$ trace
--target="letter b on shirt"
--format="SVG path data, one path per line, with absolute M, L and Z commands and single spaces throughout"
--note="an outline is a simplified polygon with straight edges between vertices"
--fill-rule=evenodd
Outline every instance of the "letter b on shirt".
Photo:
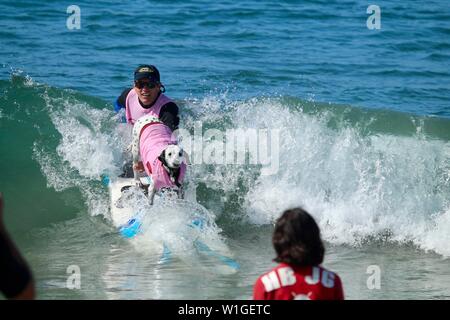
M 276 289 L 278 289 L 282 286 L 287 286 L 292 285 L 296 283 L 296 278 L 293 270 L 288 267 L 283 267 L 285 268 L 280 268 L 276 271 L 272 271 L 266 275 L 261 278 L 263 284 L 266 292 L 270 292 Z M 276 276 L 278 272 L 278 277 Z

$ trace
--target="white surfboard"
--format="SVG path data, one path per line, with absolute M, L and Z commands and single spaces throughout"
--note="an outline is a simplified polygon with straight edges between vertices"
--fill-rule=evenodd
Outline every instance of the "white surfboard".
M 113 222 L 116 227 L 119 227 L 126 224 L 134 215 L 134 213 L 130 207 L 126 206 L 122 206 L 120 203 L 120 199 L 122 195 L 122 190 L 125 188 L 133 187 L 134 183 L 133 178 L 121 178 L 119 177 L 109 182 L 108 187 L 109 189 L 110 199 L 111 217 Z
M 127 189 L 131 188 L 135 188 L 135 183 L 134 178 L 127 178 L 119 177 L 112 179 L 105 176 L 103 179 L 103 183 L 108 186 L 110 198 L 111 217 L 114 225 L 123 237 L 133 240 L 140 234 L 144 219 L 148 211 L 143 210 L 135 211 L 130 207 L 124 204 L 123 197 Z M 227 254 L 225 255 L 216 250 L 211 249 L 206 243 L 197 238 L 192 242 L 198 252 L 214 258 L 234 270 L 239 270 L 239 264 Z M 170 261 L 171 255 L 171 249 L 164 243 L 155 243 L 151 244 L 161 252 L 160 262 L 165 262 Z M 206 220 L 200 215 L 187 222 L 186 220 L 186 225 L 199 233 L 202 232 Z M 142 177 L 140 180 L 143 185 L 148 185 L 151 181 L 149 177 Z M 159 195 L 155 195 L 155 201 L 158 201 Z M 146 241 L 151 241 L 150 239 L 146 238 Z
M 127 205 L 123 198 L 124 195 L 129 188 L 136 188 L 136 184 L 134 178 L 118 177 L 112 180 L 108 177 L 104 179 L 104 184 L 107 184 L 109 190 L 110 200 L 111 218 L 115 227 L 117 227 L 122 235 L 127 238 L 132 238 L 139 232 L 139 228 L 143 218 L 145 215 L 145 211 L 134 211 L 131 207 Z M 151 181 L 149 177 L 142 177 L 140 180 L 142 185 L 149 185 Z

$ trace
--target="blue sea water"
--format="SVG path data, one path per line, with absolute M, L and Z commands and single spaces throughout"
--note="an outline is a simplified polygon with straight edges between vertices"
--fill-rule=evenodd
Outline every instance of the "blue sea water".
M 59 87 L 70 88 L 112 101 L 123 87 L 130 85 L 134 68 L 138 63 L 152 63 L 159 67 L 163 81 L 172 97 L 181 99 L 191 95 L 197 96 L 213 91 L 230 91 L 237 98 L 279 94 L 332 103 L 346 103 L 356 106 L 388 109 L 425 115 L 449 116 L 450 84 L 449 57 L 450 41 L 450 7 L 446 0 L 423 3 L 419 1 L 402 2 L 380 1 L 376 3 L 381 8 L 381 29 L 369 30 L 366 24 L 369 15 L 366 11 L 371 1 L 222 1 L 215 3 L 208 1 L 136 1 L 132 3 L 119 3 L 115 1 L 77 2 L 81 16 L 81 29 L 69 30 L 66 25 L 68 2 L 52 1 L 2 1 L 1 38 L 2 78 L 7 79 L 11 69 L 22 70 L 36 81 Z
M 341 274 L 349 299 L 404 298 L 449 298 L 450 179 L 450 3 L 444 0 L 418 1 L 244 1 L 135 1 L 130 3 L 113 1 L 29 1 L 0 1 L 0 190 L 4 193 L 8 211 L 7 222 L 34 269 L 40 298 L 249 298 L 255 277 L 269 268 L 273 254 L 270 243 L 271 223 L 288 205 L 304 205 L 321 224 L 329 249 L 326 264 Z M 108 196 L 100 182 L 100 174 L 120 171 L 120 162 L 112 151 L 117 144 L 112 103 L 124 88 L 131 86 L 134 67 L 144 62 L 157 65 L 168 95 L 176 100 L 181 110 L 182 126 L 192 130 L 195 120 L 213 128 L 285 128 L 280 173 L 274 177 L 259 176 L 254 170 L 226 172 L 206 166 L 194 166 L 190 184 L 195 186 L 198 201 L 219 217 L 217 222 L 243 270 L 237 275 L 211 277 L 205 281 L 192 265 L 180 263 L 164 267 L 149 264 L 116 234 L 109 221 Z M 388 269 L 381 291 L 367 290 L 365 268 L 373 263 Z M 65 288 L 66 268 L 72 264 L 80 265 L 87 283 L 79 292 Z M 381 29 L 367 28 L 367 8 L 374 3 L 381 9 Z M 80 30 L 67 28 L 70 4 L 80 8 Z

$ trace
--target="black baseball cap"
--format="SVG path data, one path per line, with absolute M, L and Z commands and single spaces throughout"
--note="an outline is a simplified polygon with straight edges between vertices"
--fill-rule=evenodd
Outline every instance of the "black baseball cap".
M 136 69 L 134 73 L 134 80 L 137 81 L 143 79 L 148 79 L 152 82 L 159 83 L 160 81 L 160 74 L 158 70 L 155 66 L 151 65 L 141 65 L 136 68 Z

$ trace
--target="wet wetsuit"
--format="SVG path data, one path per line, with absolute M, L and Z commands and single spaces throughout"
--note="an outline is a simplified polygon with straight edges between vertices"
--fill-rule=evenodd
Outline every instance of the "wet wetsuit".
M 162 106 L 158 116 L 159 120 L 167 126 L 173 131 L 178 130 L 179 122 L 179 114 L 178 116 L 179 111 L 178 106 L 172 101 L 171 101 Z M 133 88 L 130 88 L 123 91 L 114 104 L 114 109 L 117 113 L 121 108 L 126 109 L 126 100 L 128 95 Z M 161 93 L 160 92 L 157 98 L 156 98 L 154 103 L 148 106 L 144 106 L 139 100 L 139 102 L 142 108 L 147 109 L 151 108 L 158 99 Z

